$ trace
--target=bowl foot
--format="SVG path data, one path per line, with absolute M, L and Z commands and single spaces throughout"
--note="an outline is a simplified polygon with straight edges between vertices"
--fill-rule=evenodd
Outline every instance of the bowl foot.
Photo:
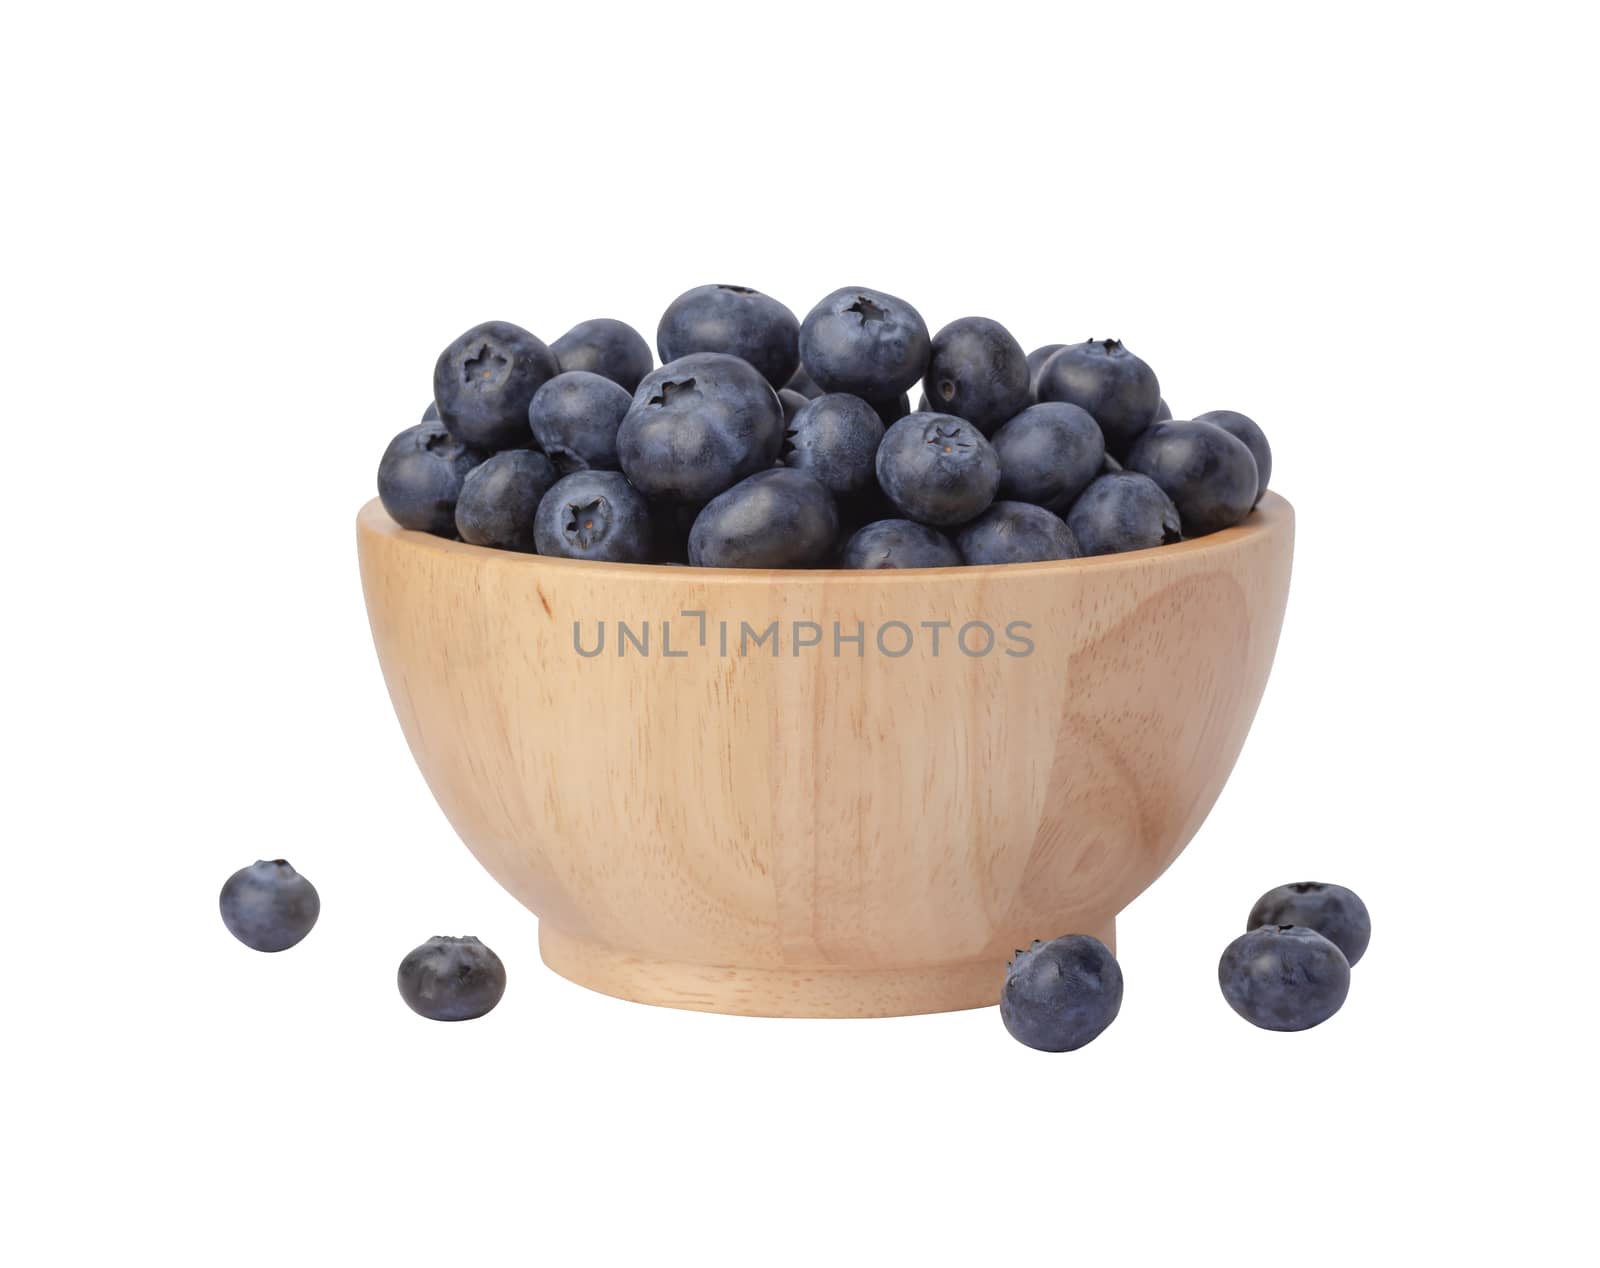
M 542 959 L 558 975 L 597 992 L 636 1002 L 683 1009 L 750 1016 L 809 1017 L 883 1017 L 969 1009 L 996 1005 L 1004 976 L 1005 955 L 943 965 L 897 968 L 755 968 L 666 961 L 572 937 L 541 921 L 539 937 Z M 1114 920 L 1107 919 L 1101 927 L 1087 930 L 1114 948 Z

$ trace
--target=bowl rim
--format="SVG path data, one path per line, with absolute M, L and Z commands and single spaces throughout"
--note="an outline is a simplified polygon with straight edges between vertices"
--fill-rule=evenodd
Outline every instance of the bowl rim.
M 479 546 L 401 527 L 389 516 L 376 496 L 363 505 L 356 516 L 358 533 L 388 538 L 418 552 L 507 567 L 526 568 L 543 572 L 679 584 L 690 578 L 700 585 L 814 581 L 882 585 L 908 584 L 932 579 L 961 578 L 974 582 L 1101 569 L 1144 568 L 1163 562 L 1189 561 L 1196 555 L 1224 555 L 1293 525 L 1293 506 L 1280 495 L 1268 490 L 1242 523 L 1206 536 L 1132 552 L 1028 563 L 997 565 L 969 565 L 916 569 L 776 569 L 698 568 L 688 565 L 618 563 L 544 556 Z

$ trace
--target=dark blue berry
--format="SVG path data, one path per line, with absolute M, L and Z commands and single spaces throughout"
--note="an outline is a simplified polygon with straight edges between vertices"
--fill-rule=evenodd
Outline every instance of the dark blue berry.
M 434 370 L 434 398 L 442 421 L 454 435 L 475 448 L 491 452 L 530 444 L 527 410 L 533 394 L 559 370 L 555 357 L 540 339 L 512 323 L 493 321 L 475 327 L 461 335 L 440 354 Z
M 885 400 L 872 400 L 868 402 L 884 426 L 888 427 L 911 412 L 909 394 L 903 393 L 896 397 Z
M 787 423 L 783 459 L 786 466 L 811 473 L 837 497 L 853 497 L 869 490 L 874 480 L 874 459 L 885 428 L 870 404 L 849 394 L 831 393 L 806 402 Z
M 257 951 L 278 952 L 294 946 L 310 932 L 320 914 L 320 900 L 316 889 L 284 859 L 257 862 L 236 872 L 227 879 L 220 893 L 220 911 L 225 926 L 240 942 Z
M 541 500 L 557 478 L 557 472 L 544 454 L 529 450 L 508 450 L 491 457 L 467 474 L 456 507 L 454 524 L 462 541 L 481 546 L 530 553 L 535 551 L 534 517 Z
M 529 422 L 534 442 L 548 455 L 561 475 L 588 468 L 614 470 L 618 468 L 616 440 L 619 428 L 631 405 L 631 396 L 616 381 L 589 371 L 563 371 L 539 388 L 529 406 Z
M 1214 424 L 1199 422 L 1154 423 L 1140 438 L 1126 458 L 1127 469 L 1149 476 L 1171 499 L 1179 512 L 1185 537 L 1202 536 L 1236 524 L 1248 515 L 1255 502 L 1258 476 L 1254 460 L 1244 443 Z
M 1024 349 L 1000 323 L 981 317 L 963 317 L 944 326 L 932 339 L 929 365 L 923 377 L 924 393 L 934 409 L 966 419 L 988 436 L 1030 403 L 1030 373 Z
M 575 472 L 556 481 L 539 502 L 533 523 L 535 543 L 539 554 L 595 561 L 645 563 L 652 559 L 654 523 L 650 505 L 621 472 L 589 470 Z
M 813 399 L 823 394 L 823 389 L 813 381 L 802 364 L 798 367 L 785 385 L 787 389 L 795 391 L 809 399 Z
M 447 537 L 455 536 L 455 507 L 467 474 L 484 460 L 486 455 L 463 444 L 439 421 L 417 424 L 394 437 L 381 458 L 377 478 L 377 491 L 386 511 L 401 527 Z
M 1362 958 L 1371 937 L 1371 921 L 1367 908 L 1359 896 L 1345 887 L 1326 883 L 1302 882 L 1281 886 L 1266 893 L 1254 904 L 1246 928 L 1251 930 L 1264 926 L 1292 925 L 1313 929 L 1335 944 L 1352 967 Z
M 791 389 L 785 388 L 779 390 L 778 395 L 783 414 L 786 429 L 792 425 L 794 419 L 810 399 L 804 395 Z
M 1081 552 L 1067 524 L 1057 515 L 1043 507 L 1017 501 L 998 501 L 960 530 L 956 542 L 967 565 L 991 565 L 1024 563 L 1077 558 Z
M 562 372 L 581 371 L 598 374 L 615 382 L 631 395 L 642 378 L 652 370 L 654 362 L 649 345 L 640 333 L 626 323 L 614 319 L 602 318 L 581 322 L 549 346 Z
M 1027 354 L 1026 360 L 1030 378 L 1029 387 L 1030 399 L 1038 401 L 1038 383 L 1041 370 L 1050 357 L 1068 345 L 1058 343 L 1052 343 L 1036 348 Z
M 1039 400 L 1065 401 L 1087 410 L 1102 428 L 1107 449 L 1120 459 L 1144 430 L 1153 422 L 1161 400 L 1158 380 L 1151 368 L 1116 340 L 1094 340 L 1060 349 L 1048 358 L 1039 371 L 1038 392 Z
M 799 324 L 794 314 L 779 301 L 747 287 L 727 285 L 708 285 L 692 289 L 675 299 L 662 315 L 657 334 L 657 349 L 664 364 L 695 353 L 714 352 L 740 357 L 755 367 L 776 390 L 785 385 L 799 364 L 798 340 Z
M 813 380 L 827 391 L 848 392 L 876 402 L 889 401 L 923 377 L 932 346 L 925 321 L 909 303 L 896 297 L 866 288 L 845 288 L 829 294 L 812 309 L 801 325 L 799 346 L 803 364 Z
M 689 537 L 689 563 L 702 567 L 751 568 L 803 568 L 823 565 L 833 550 L 839 521 L 833 498 L 819 480 L 801 471 L 778 467 L 752 475 L 709 502 L 696 519 Z
M 983 512 L 993 500 L 1000 481 L 1000 465 L 992 445 L 974 425 L 954 416 L 935 413 L 912 413 L 889 428 L 879 446 L 875 462 L 879 485 L 903 516 L 925 524 L 942 527 L 962 524 Z
M 1252 419 L 1235 411 L 1218 410 L 1197 415 L 1193 421 L 1211 423 L 1230 433 L 1246 445 L 1256 463 L 1258 477 L 1256 499 L 1257 504 L 1268 487 L 1272 465 L 1271 450 L 1265 433 Z
M 1179 513 L 1169 497 L 1149 477 L 1120 470 L 1097 477 L 1073 504 L 1065 518 L 1085 557 L 1139 550 L 1177 542 L 1182 538 Z
M 398 989 L 405 1003 L 416 1013 L 431 1020 L 448 1021 L 470 1020 L 485 1015 L 500 1002 L 506 987 L 506 970 L 499 957 L 475 937 L 435 936 L 406 955 L 397 972 Z
M 1343 1005 L 1350 985 L 1350 968 L 1345 956 L 1334 943 L 1308 927 L 1271 925 L 1245 933 L 1229 944 L 1220 960 L 1218 974 L 1223 995 L 1236 1012 L 1256 1026 L 1275 1031 L 1297 1031 L 1311 1028 L 1332 1016 Z
M 1007 1031 L 1021 1043 L 1041 1051 L 1061 1052 L 1079 1049 L 1100 1035 L 1118 1017 L 1123 993 L 1123 977 L 1116 958 L 1102 942 L 1089 935 L 1068 935 L 1018 951 L 1008 966 L 1000 1000 L 1000 1014 Z
M 884 519 L 867 524 L 852 534 L 842 550 L 841 566 L 847 569 L 899 569 L 953 567 L 963 564 L 960 553 L 949 539 L 936 529 L 904 519 Z
M 1048 402 L 1024 408 L 990 436 L 1002 469 L 998 496 L 1038 504 L 1061 515 L 1101 471 L 1106 455 L 1102 434 L 1094 418 L 1080 407 L 1060 402 Z
M 648 497 L 702 504 L 747 476 L 772 465 L 780 453 L 783 437 L 783 411 L 775 391 L 747 361 L 726 354 L 699 353 L 673 361 L 642 380 L 618 433 L 619 464 L 634 485 Z

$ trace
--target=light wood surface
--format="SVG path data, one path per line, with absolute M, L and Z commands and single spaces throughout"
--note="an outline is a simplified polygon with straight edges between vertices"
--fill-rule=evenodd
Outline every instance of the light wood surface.
M 417 763 L 451 824 L 491 874 L 540 917 L 544 960 L 569 979 L 625 999 L 756 1015 L 872 1016 L 992 1005 L 1013 948 L 1074 931 L 1112 938 L 1114 916 L 1168 866 L 1208 814 L 1240 751 L 1271 667 L 1289 586 L 1294 513 L 1271 493 L 1242 526 L 1196 541 L 1123 556 L 1009 567 L 908 572 L 766 572 L 591 564 L 490 551 L 399 529 L 374 500 L 358 516 L 358 548 L 372 633 L 394 706 Z M 965 655 L 953 639 L 966 622 L 985 622 L 997 635 L 990 655 Z M 737 654 L 741 622 L 761 633 L 776 619 L 782 642 Z M 650 628 L 649 655 L 616 640 L 617 623 Z M 794 622 L 820 625 L 822 646 L 793 649 Z M 603 654 L 585 658 L 574 647 L 574 622 L 588 651 L 600 621 L 608 628 Z M 831 638 L 835 621 L 846 635 L 866 626 L 864 654 Z M 1023 621 L 1031 655 L 1004 632 Z M 730 656 L 720 655 L 719 623 L 730 625 Z M 925 622 L 943 622 L 938 656 Z

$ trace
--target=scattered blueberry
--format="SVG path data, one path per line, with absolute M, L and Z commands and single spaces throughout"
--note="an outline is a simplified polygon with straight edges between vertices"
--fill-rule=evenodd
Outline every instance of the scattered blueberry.
M 534 442 L 548 455 L 561 475 L 588 468 L 614 470 L 618 468 L 616 440 L 619 427 L 630 407 L 632 397 L 617 382 L 599 374 L 586 371 L 562 371 L 539 388 L 530 403 L 528 417 Z
M 709 285 L 692 289 L 675 299 L 662 315 L 657 334 L 657 349 L 664 365 L 694 353 L 713 352 L 740 357 L 755 367 L 775 389 L 783 387 L 799 365 L 798 339 L 800 326 L 794 314 L 780 302 L 758 291 L 741 286 Z
M 1154 423 L 1140 438 L 1126 458 L 1127 468 L 1150 477 L 1170 497 L 1180 514 L 1184 535 L 1196 538 L 1231 526 L 1246 518 L 1254 504 L 1259 480 L 1254 460 L 1244 443 L 1214 424 L 1201 422 Z
M 1057 343 L 1053 343 L 1036 348 L 1027 354 L 1026 360 L 1030 377 L 1029 390 L 1030 396 L 1034 401 L 1038 400 L 1038 383 L 1041 370 L 1050 357 L 1068 345 Z
M 963 317 L 946 325 L 932 338 L 929 364 L 923 379 L 924 394 L 936 410 L 966 419 L 987 436 L 1030 404 L 1030 374 L 1025 352 L 1012 335 L 999 323 L 984 317 Z
M 296 945 L 311 931 L 320 914 L 320 900 L 316 889 L 285 860 L 259 861 L 232 874 L 222 888 L 219 901 L 222 919 L 227 928 L 240 942 L 257 951 L 278 952 Z
M 382 455 L 377 476 L 377 491 L 385 510 L 401 527 L 447 537 L 455 535 L 455 507 L 467 474 L 484 459 L 485 455 L 466 446 L 437 421 L 417 424 L 395 436 Z
M 1024 563 L 1077 558 L 1080 554 L 1079 546 L 1067 524 L 1057 515 L 1041 506 L 1015 501 L 998 501 L 961 529 L 956 542 L 967 565 L 990 565 Z
M 1197 415 L 1193 421 L 1211 423 L 1225 430 L 1245 444 L 1256 462 L 1258 477 L 1256 499 L 1257 504 L 1268 487 L 1272 466 L 1271 449 L 1264 432 L 1253 420 L 1242 414 L 1228 410 L 1218 410 Z
M 619 464 L 632 483 L 647 496 L 702 504 L 749 475 L 771 466 L 780 453 L 783 437 L 783 412 L 775 391 L 747 361 L 725 354 L 699 353 L 669 363 L 642 379 L 618 433 Z
M 822 482 L 836 497 L 852 497 L 869 491 L 874 480 L 874 458 L 885 428 L 870 404 L 849 394 L 831 393 L 806 402 L 787 423 L 783 460 L 788 467 L 808 472 Z
M 905 519 L 884 519 L 867 524 L 850 536 L 841 553 L 841 566 L 847 569 L 905 569 L 961 566 L 963 560 L 955 546 L 938 530 Z
M 896 297 L 866 288 L 844 288 L 829 294 L 812 309 L 801 325 L 799 345 L 802 362 L 813 380 L 827 391 L 848 392 L 872 401 L 890 401 L 922 377 L 926 369 L 932 344 L 924 320 L 910 304 Z
M 1102 432 L 1092 416 L 1082 408 L 1062 402 L 1046 402 L 1025 408 L 996 430 L 990 439 L 1000 462 L 1001 478 L 998 494 L 1002 498 L 1033 503 L 1062 515 L 1103 468 L 1106 455 Z
M 875 467 L 880 486 L 903 516 L 936 527 L 959 525 L 982 513 L 993 500 L 1000 481 L 1000 465 L 992 445 L 974 425 L 954 416 L 935 413 L 913 413 L 895 423 L 885 434 L 877 452 Z
M 1335 1014 L 1346 1000 L 1350 982 L 1350 968 L 1345 956 L 1334 943 L 1308 927 L 1270 925 L 1247 932 L 1228 945 L 1220 960 L 1218 974 L 1222 993 L 1234 1010 L 1257 1027 L 1279 1031 L 1298 1031 L 1313 1027 Z
M 628 324 L 615 319 L 601 318 L 581 322 L 549 346 L 562 372 L 581 371 L 598 374 L 615 382 L 631 395 L 640 381 L 653 367 L 652 351 L 643 336 Z
M 1072 505 L 1066 520 L 1085 557 L 1146 549 L 1182 540 L 1179 513 L 1169 497 L 1147 476 L 1120 470 L 1097 477 Z
M 534 540 L 539 554 L 595 561 L 643 563 L 652 560 L 654 520 L 646 500 L 621 472 L 589 470 L 573 472 L 551 485 L 538 504 L 533 520 Z
M 1367 908 L 1359 896 L 1345 887 L 1326 883 L 1302 882 L 1280 886 L 1261 896 L 1250 911 L 1246 929 L 1253 930 L 1262 926 L 1294 925 L 1312 929 L 1334 943 L 1352 966 L 1359 962 L 1368 946 L 1371 934 L 1371 921 Z
M 813 399 L 823 394 L 823 389 L 813 381 L 802 364 L 798 367 L 785 385 L 787 389 L 795 391 L 809 399 Z
M 833 551 L 839 520 L 833 497 L 818 479 L 802 471 L 778 467 L 752 475 L 710 501 L 696 519 L 689 537 L 689 563 L 702 567 L 751 568 L 819 567 Z
M 1118 1016 L 1123 995 L 1123 977 L 1116 958 L 1102 942 L 1089 935 L 1068 935 L 1018 951 L 1008 966 L 1000 1000 L 1000 1016 L 1008 1032 L 1021 1043 L 1041 1051 L 1060 1052 L 1078 1050 L 1099 1036 Z
M 443 424 L 463 442 L 481 450 L 496 451 L 530 444 L 527 411 L 535 391 L 560 369 L 553 354 L 541 340 L 512 323 L 491 321 L 472 328 L 453 341 L 439 356 L 434 371 L 434 398 Z
M 1039 371 L 1038 399 L 1069 402 L 1087 410 L 1102 428 L 1107 449 L 1121 459 L 1143 431 L 1154 421 L 1161 397 L 1158 380 L 1152 369 L 1115 339 L 1090 341 L 1062 348 L 1048 358 Z
M 442 1021 L 472 1020 L 488 1013 L 500 1002 L 506 987 L 506 971 L 499 957 L 475 937 L 435 936 L 406 955 L 400 964 L 396 978 L 401 997 L 412 1010 L 427 1019 Z
M 468 473 L 455 508 L 455 526 L 461 540 L 475 545 L 529 553 L 535 552 L 534 517 L 541 500 L 558 476 L 547 456 L 531 450 L 506 450 L 488 459 Z

